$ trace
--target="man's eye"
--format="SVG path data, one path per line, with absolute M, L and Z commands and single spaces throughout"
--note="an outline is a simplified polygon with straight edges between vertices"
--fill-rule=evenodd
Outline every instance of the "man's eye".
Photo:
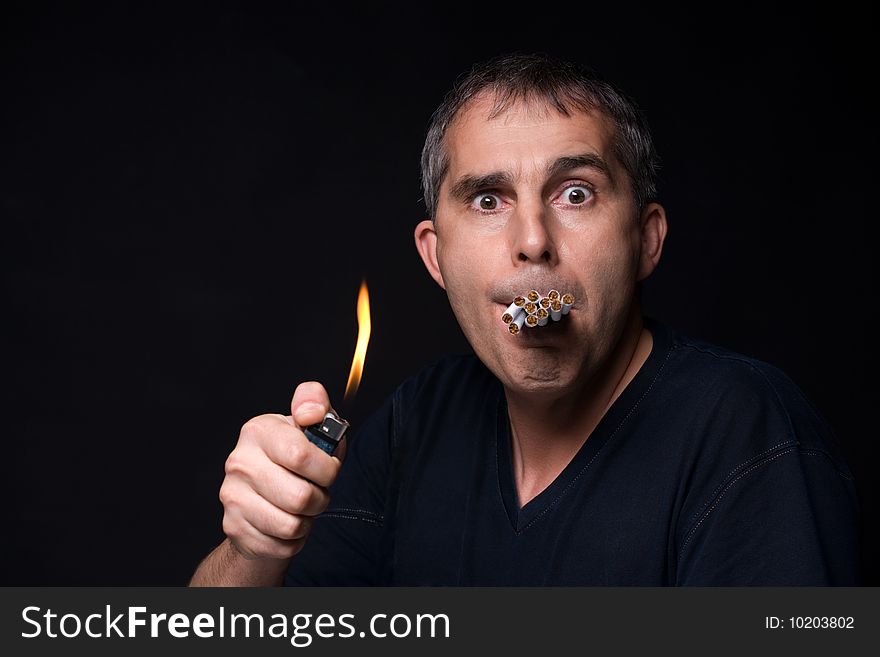
M 482 210 L 492 211 L 499 208 L 501 204 L 500 198 L 493 194 L 482 194 L 475 197 L 473 202 L 474 206 Z
M 592 191 L 586 186 L 578 185 L 580 186 L 572 186 L 563 190 L 562 197 L 567 203 L 574 205 L 583 204 L 592 196 Z

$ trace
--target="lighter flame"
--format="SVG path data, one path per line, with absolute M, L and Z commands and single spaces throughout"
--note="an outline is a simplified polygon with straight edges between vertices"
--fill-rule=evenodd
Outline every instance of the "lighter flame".
M 349 376 L 343 399 L 347 399 L 357 391 L 361 379 L 367 348 L 369 342 L 371 331 L 370 304 L 366 282 L 364 279 L 360 287 L 357 303 L 358 338 Z

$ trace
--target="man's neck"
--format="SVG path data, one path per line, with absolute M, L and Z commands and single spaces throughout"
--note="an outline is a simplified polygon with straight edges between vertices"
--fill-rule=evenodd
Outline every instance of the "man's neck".
M 588 438 L 608 409 L 635 376 L 650 354 L 653 341 L 650 331 L 644 328 L 640 308 L 635 304 L 619 341 L 604 364 L 578 388 L 552 399 L 513 393 L 505 389 L 512 432 L 512 449 L 514 472 L 521 505 L 525 504 L 553 481 L 569 462 Z

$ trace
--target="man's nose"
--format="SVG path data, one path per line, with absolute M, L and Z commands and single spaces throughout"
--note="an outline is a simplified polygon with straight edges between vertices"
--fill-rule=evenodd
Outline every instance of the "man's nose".
M 508 227 L 511 233 L 511 252 L 515 264 L 526 262 L 555 265 L 557 261 L 557 252 L 549 225 L 550 216 L 542 202 L 535 201 L 517 205 Z

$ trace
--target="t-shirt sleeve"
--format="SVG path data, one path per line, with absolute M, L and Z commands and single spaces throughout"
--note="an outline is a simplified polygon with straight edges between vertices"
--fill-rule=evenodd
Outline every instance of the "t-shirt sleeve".
M 730 474 L 706 500 L 700 512 L 681 538 L 676 583 L 685 586 L 860 586 L 858 526 L 859 507 L 853 479 L 848 469 L 821 450 L 806 448 L 793 440 L 775 450 L 752 460 Z
M 387 551 L 383 549 L 385 500 L 389 481 L 391 449 L 394 427 L 394 397 L 392 394 L 352 436 L 339 474 L 329 490 L 330 502 L 326 510 L 316 518 L 305 545 L 292 559 L 284 580 L 284 586 L 359 586 L 382 585 L 386 570 L 383 559 Z

